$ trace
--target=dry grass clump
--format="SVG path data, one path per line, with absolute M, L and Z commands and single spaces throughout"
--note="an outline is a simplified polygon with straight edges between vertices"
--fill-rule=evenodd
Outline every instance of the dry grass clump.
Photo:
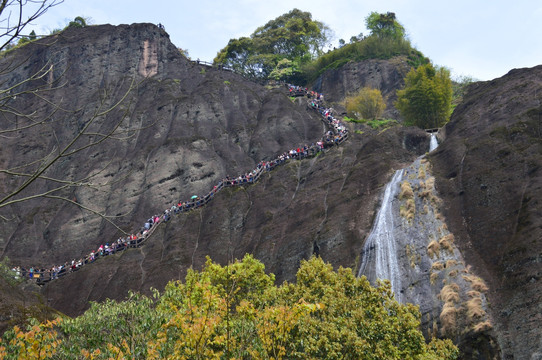
M 429 213 L 429 209 L 427 205 L 424 205 L 422 214 L 424 214 L 424 215 Z
M 400 215 L 410 221 L 414 219 L 415 213 L 415 203 L 414 199 L 407 199 L 405 205 L 401 206 L 400 209 Z
M 458 303 L 460 300 L 459 291 L 459 287 L 456 283 L 452 283 L 452 284 L 445 285 L 442 289 L 439 294 L 439 298 L 446 303 Z
M 403 181 L 401 184 L 401 189 L 399 197 L 401 199 L 410 199 L 414 197 L 414 195 L 411 184 L 407 181 Z
M 436 282 L 438 278 L 439 274 L 438 272 L 432 272 L 430 275 L 430 281 L 431 285 L 434 285 Z
M 476 297 L 467 301 L 467 314 L 468 318 L 472 321 L 472 320 L 479 319 L 485 316 L 485 312 L 482 307 L 482 300 L 480 297 Z
M 441 290 L 438 296 L 444 303 L 440 316 L 441 324 L 442 328 L 441 329 L 443 334 L 451 334 L 456 332 L 456 328 L 457 318 L 459 310 L 454 304 L 459 303 L 460 299 L 459 292 L 459 285 L 455 283 L 450 283 L 452 284 L 445 285 Z
M 478 323 L 473 327 L 473 331 L 476 333 L 482 332 L 490 329 L 493 327 L 490 321 L 488 320 L 486 320 L 486 321 Z
M 453 270 L 448 273 L 449 278 L 450 277 L 456 277 L 458 274 L 458 270 L 456 269 Z
M 476 280 L 472 282 L 471 287 L 472 289 L 483 293 L 487 292 L 488 288 L 484 281 L 482 279 L 478 278 Z
M 443 334 L 451 334 L 455 333 L 456 329 L 456 322 L 458 310 L 453 303 L 445 303 L 441 312 L 440 316 L 441 326 L 441 330 Z
M 399 199 L 406 200 L 406 203 L 400 207 L 400 215 L 410 221 L 414 219 L 415 213 L 415 208 L 414 193 L 411 184 L 407 181 L 403 181 L 401 184 L 401 190 L 399 195 Z
M 432 264 L 431 270 L 440 271 L 444 269 L 445 267 L 444 263 L 439 261 Z
M 454 241 L 454 237 L 453 234 L 449 233 L 441 238 L 439 241 L 439 245 L 446 250 L 450 252 L 453 252 L 453 247 L 452 245 Z
M 411 268 L 415 268 L 417 262 L 421 262 L 421 256 L 418 254 L 416 252 L 413 246 L 412 246 L 408 244 L 406 246 L 406 254 L 410 261 L 410 266 Z
M 428 256 L 431 258 L 439 256 L 440 246 L 438 242 L 434 240 L 432 241 L 431 241 L 427 247 Z
M 471 297 L 469 298 L 474 298 L 482 296 L 481 295 L 481 293 L 477 291 L 473 290 L 471 290 L 467 292 L 467 296 Z
M 424 190 L 424 187 L 423 182 L 420 186 L 420 190 L 421 189 L 419 193 L 419 197 L 426 200 L 430 201 L 432 194 L 430 190 Z
M 426 177 L 426 175 L 425 166 L 421 165 L 423 166 L 420 166 L 418 175 L 418 179 L 425 179 Z
M 450 259 L 446 261 L 446 268 L 450 268 L 457 265 L 457 260 L 453 259 Z
M 471 283 L 471 289 L 482 293 L 487 292 L 488 288 L 484 281 L 480 278 L 476 276 L 472 275 L 463 275 L 462 278 Z

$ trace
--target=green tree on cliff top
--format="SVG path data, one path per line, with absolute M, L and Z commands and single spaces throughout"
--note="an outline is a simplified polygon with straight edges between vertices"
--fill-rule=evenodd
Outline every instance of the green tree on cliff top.
M 214 59 L 215 63 L 225 65 L 249 76 L 257 78 L 267 78 L 281 60 L 287 59 L 294 63 L 296 67 L 313 59 L 321 54 L 329 39 L 329 28 L 320 21 L 313 20 L 310 13 L 295 9 L 270 21 L 263 26 L 258 28 L 248 37 L 242 37 L 238 39 L 231 39 L 226 47 L 221 50 Z
M 386 14 L 381 14 L 376 12 L 372 12 L 367 16 L 365 20 L 367 29 L 369 29 L 372 35 L 377 36 L 381 38 L 389 37 L 397 39 L 401 39 L 405 37 L 405 29 L 396 19 L 395 13 L 391 12 L 387 12 Z

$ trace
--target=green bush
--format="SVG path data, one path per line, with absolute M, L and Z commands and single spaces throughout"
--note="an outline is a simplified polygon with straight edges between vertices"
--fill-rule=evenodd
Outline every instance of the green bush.
M 30 358 L 45 348 L 46 354 L 38 358 L 87 359 L 131 358 L 163 359 L 208 359 L 212 358 L 299 359 L 456 359 L 459 351 L 450 341 L 434 339 L 427 345 L 420 330 L 420 312 L 413 304 L 400 304 L 394 298 L 389 282 L 384 282 L 373 288 L 365 277 L 355 277 L 351 269 L 341 267 L 335 272 L 331 265 L 315 257 L 301 263 L 295 282 L 276 286 L 274 275 L 265 273 L 264 264 L 247 254 L 243 260 L 224 266 L 208 261 L 202 271 L 189 270 L 184 281 L 169 282 L 162 294 L 155 292 L 154 299 L 134 294 L 123 302 L 109 301 L 94 305 L 83 315 L 73 319 L 59 319 L 52 323 L 34 325 L 25 329 L 15 328 L 5 334 L 0 345 L 0 357 L 7 359 Z

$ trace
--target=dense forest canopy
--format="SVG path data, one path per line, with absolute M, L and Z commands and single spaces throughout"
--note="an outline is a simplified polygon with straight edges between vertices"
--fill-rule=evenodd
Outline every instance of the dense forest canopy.
M 201 271 L 189 270 L 184 282 L 170 282 L 162 293 L 155 292 L 154 299 L 135 294 L 121 302 L 110 301 L 100 304 L 94 303 L 86 313 L 75 319 L 63 318 L 22 329 L 17 327 L 6 333 L 0 346 L 0 356 L 5 359 L 33 358 L 92 359 L 126 358 L 149 359 L 308 359 L 457 359 L 458 351 L 451 341 L 434 339 L 427 345 L 419 328 L 420 314 L 417 307 L 410 304 L 402 305 L 396 301 L 387 282 L 373 288 L 365 277 L 357 278 L 349 268 L 341 268 L 334 272 L 332 266 L 315 257 L 301 263 L 295 284 L 285 283 L 279 286 L 274 284 L 274 275 L 265 273 L 263 264 L 247 254 L 243 260 L 222 266 L 209 260 Z

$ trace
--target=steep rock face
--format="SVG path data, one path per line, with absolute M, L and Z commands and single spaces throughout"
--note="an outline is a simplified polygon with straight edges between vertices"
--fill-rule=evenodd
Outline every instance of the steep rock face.
M 185 196 L 206 191 L 227 174 L 238 174 L 253 168 L 258 161 L 271 157 L 294 146 L 317 139 L 323 131 L 304 107 L 295 106 L 282 91 L 265 89 L 229 72 L 221 72 L 192 64 L 180 55 L 164 31 L 150 23 L 128 26 L 99 26 L 67 31 L 28 45 L 4 57 L 2 68 L 12 68 L 3 78 L 8 86 L 27 78 L 43 68 L 51 69 L 44 77 L 19 87 L 25 89 L 44 88 L 45 101 L 31 94 L 21 94 L 9 104 L 20 111 L 37 111 L 37 118 L 44 119 L 53 114 L 45 126 L 37 126 L 11 133 L 0 143 L 0 163 L 3 168 L 12 168 L 44 157 L 55 149 L 61 149 L 100 111 L 105 112 L 125 96 L 125 100 L 113 110 L 95 118 L 91 131 L 96 134 L 107 133 L 124 117 L 116 137 L 62 159 L 46 172 L 46 176 L 81 180 L 94 173 L 91 183 L 103 186 L 68 188 L 55 194 L 108 215 L 119 216 L 113 221 L 126 231 L 137 231 L 147 217 Z M 14 261 L 42 265 L 61 262 L 80 256 L 93 247 L 115 237 L 119 232 L 103 219 L 66 201 L 40 199 L 19 203 L 1 210 L 0 214 L 10 220 L 4 222 L 0 237 L 0 250 Z M 5 194 L 21 182 L 21 178 L 4 176 L 1 192 Z M 38 181 L 28 189 L 28 194 L 49 191 L 55 184 Z M 20 116 L 3 123 L 6 128 L 23 121 Z M 84 146 L 95 135 L 80 140 L 75 147 Z
M 24 86 L 29 90 L 39 85 L 48 90 L 45 103 L 31 94 L 17 96 L 12 105 L 16 109 L 36 110 L 41 118 L 54 114 L 44 127 L 35 127 L 14 132 L 14 136 L 0 143 L 0 163 L 3 168 L 13 168 L 43 157 L 55 149 L 61 148 L 100 111 L 104 111 L 126 96 L 120 105 L 98 117 L 92 125 L 95 138 L 111 130 L 125 116 L 119 136 L 62 159 L 46 172 L 46 176 L 80 180 L 94 174 L 91 186 L 64 189 L 57 193 L 66 199 L 115 217 L 113 222 L 126 231 L 137 231 L 147 218 L 194 194 L 202 195 L 226 175 L 237 175 L 253 169 L 258 161 L 272 158 L 291 148 L 317 141 L 325 130 L 319 116 L 308 110 L 304 100 L 290 101 L 284 89 L 269 89 L 247 81 L 236 74 L 211 69 L 188 62 L 169 41 L 165 32 L 149 23 L 129 26 L 100 26 L 71 30 L 26 46 L 4 58 L 4 67 L 14 67 L 3 79 L 11 86 L 43 68 L 51 70 L 46 75 Z M 288 164 L 266 175 L 255 185 L 223 191 L 206 207 L 177 217 L 159 228 L 143 247 L 108 257 L 43 287 L 41 292 L 55 308 L 72 315 L 81 313 L 88 305 L 88 300 L 122 299 L 130 289 L 148 292 L 150 287 L 161 288 L 168 280 L 183 278 L 188 266 L 199 268 L 207 255 L 223 264 L 248 252 L 255 254 L 279 280 L 293 279 L 300 260 L 316 252 L 335 265 L 356 266 L 362 243 L 371 225 L 379 192 L 393 169 L 404 166 L 427 149 L 428 138 L 421 130 L 393 128 L 381 133 L 363 128 L 364 134 L 353 134 L 346 144 L 315 158 Z M 0 233 L 1 252 L 17 264 L 47 266 L 83 256 L 105 242 L 116 240 L 121 233 L 107 222 L 66 200 L 38 199 L 19 203 L 1 210 L 6 219 Z M 39 181 L 28 189 L 30 193 L 50 191 L 55 184 Z M 22 180 L 2 175 L 2 192 L 6 193 Z M 15 126 L 17 119 L 11 119 L 3 126 Z
M 540 319 L 542 259 L 542 220 L 540 202 L 542 195 L 542 132 L 542 127 L 540 99 L 542 95 L 542 65 L 534 68 L 514 70 L 503 77 L 492 81 L 477 83 L 471 86 L 462 104 L 456 108 L 451 120 L 444 130 L 445 140 L 435 153 L 430 156 L 437 179 L 437 187 L 444 201 L 444 211 L 450 229 L 456 236 L 457 243 L 469 264 L 486 280 L 490 288 L 488 296 L 491 306 L 493 323 L 504 359 L 516 359 L 539 358 L 542 353 Z
M 254 185 L 224 190 L 217 194 L 208 205 L 193 212 L 178 215 L 165 225 L 161 225 L 143 247 L 103 259 L 64 278 L 47 284 L 44 288 L 54 305 L 70 314 L 77 314 L 86 307 L 89 300 L 101 300 L 105 298 L 122 298 L 128 288 L 148 293 L 149 287 L 162 288 L 170 279 L 183 279 L 188 267 L 201 268 L 207 255 L 223 264 L 249 252 L 265 263 L 267 271 L 275 273 L 278 281 L 293 280 L 301 259 L 306 259 L 316 252 L 325 260 L 335 265 L 357 267 L 363 240 L 370 229 L 380 191 L 392 169 L 411 161 L 417 153 L 395 145 L 406 138 L 417 137 L 427 144 L 425 135 L 420 130 L 395 128 L 378 135 L 354 135 L 343 145 L 315 158 L 286 164 L 266 174 Z M 79 295 L 74 298 L 63 296 L 67 288 Z
M 380 90 L 385 99 L 387 107 L 383 116 L 390 118 L 401 118 L 398 112 L 393 105 L 397 98 L 396 91 L 404 86 L 404 78 L 411 68 L 407 62 L 406 57 L 397 57 L 390 60 L 367 60 L 359 62 L 350 62 L 338 69 L 332 69 L 327 71 L 318 78 L 313 85 L 314 89 L 325 94 L 327 100 L 331 102 L 336 102 L 341 101 L 347 96 L 356 92 L 364 87 L 369 87 Z

